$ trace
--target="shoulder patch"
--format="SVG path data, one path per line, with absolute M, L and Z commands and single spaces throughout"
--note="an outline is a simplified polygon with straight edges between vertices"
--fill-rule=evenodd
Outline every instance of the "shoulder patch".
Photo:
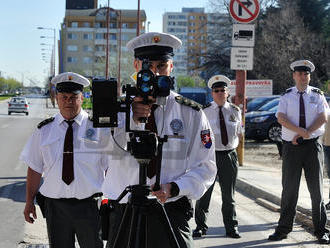
M 230 103 L 230 106 L 237 111 L 241 110 L 240 109 L 238 106 L 232 103 Z
M 312 91 L 318 94 L 323 95 L 323 91 L 321 91 L 321 90 L 317 88 L 313 88 Z
M 284 93 L 283 93 L 280 95 L 284 95 L 292 91 L 292 88 L 287 89 Z
M 44 126 L 52 122 L 52 120 L 53 122 L 55 118 L 54 117 L 50 117 L 50 118 L 44 120 L 38 124 L 37 128 L 39 129 Z
M 211 106 L 213 104 L 209 103 L 206 103 L 208 104 L 203 105 L 202 109 L 205 109 Z
M 188 98 L 181 96 L 176 96 L 175 98 L 176 102 L 183 105 L 188 106 L 192 108 L 197 111 L 201 110 L 202 109 L 202 105 Z

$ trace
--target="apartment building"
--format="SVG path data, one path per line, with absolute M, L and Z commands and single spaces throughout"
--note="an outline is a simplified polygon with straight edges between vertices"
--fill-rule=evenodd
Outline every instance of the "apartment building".
M 105 77 L 105 72 L 106 58 L 107 30 L 109 30 L 108 35 L 109 59 L 109 76 L 114 77 L 119 77 L 119 56 L 121 63 L 121 75 L 126 75 L 126 79 L 133 72 L 132 64 L 132 55 L 126 50 L 126 43 L 136 36 L 137 24 L 137 10 L 130 10 L 124 9 L 118 10 L 105 7 L 95 8 L 97 5 L 97 0 L 81 0 L 79 4 L 72 0 L 67 0 L 67 6 L 64 19 L 61 25 L 59 46 L 60 56 L 60 72 L 69 71 L 73 71 L 89 77 Z M 144 10 L 140 10 L 140 34 L 145 32 L 146 15 Z M 107 13 L 109 13 L 109 26 L 107 29 Z M 70 4 L 68 2 L 75 2 Z
M 231 31 L 231 26 L 227 14 L 211 13 L 205 13 L 204 8 L 182 8 L 182 12 L 167 12 L 163 14 L 163 32 L 169 33 L 174 35 L 181 39 L 183 44 L 181 48 L 176 50 L 174 60 L 175 69 L 173 72 L 175 76 L 182 75 L 191 75 L 197 72 L 199 67 L 203 62 L 203 56 L 214 42 L 222 42 L 218 39 L 222 37 L 228 37 Z

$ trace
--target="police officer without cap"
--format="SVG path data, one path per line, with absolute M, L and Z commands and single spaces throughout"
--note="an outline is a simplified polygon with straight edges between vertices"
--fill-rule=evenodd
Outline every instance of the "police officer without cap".
M 283 149 L 282 154 L 283 161 L 282 168 L 282 184 L 281 213 L 277 228 L 273 234 L 269 236 L 269 240 L 281 240 L 287 237 L 287 234 L 291 232 L 295 215 L 302 169 L 304 169 L 306 179 L 312 202 L 312 216 L 314 228 L 314 232 L 320 244 L 325 244 L 329 242 L 328 230 L 326 228 L 327 216 L 322 196 L 323 182 L 322 166 L 323 160 L 323 152 L 322 147 L 318 138 L 324 133 L 324 124 L 327 120 L 328 105 L 322 92 L 318 89 L 309 85 L 310 79 L 310 74 L 315 68 L 312 62 L 305 60 L 300 60 L 292 63 L 290 67 L 293 71 L 293 78 L 295 82 L 295 87 L 289 88 L 281 97 L 276 115 L 279 122 L 282 126 Z
M 191 217 L 191 205 L 190 200 L 200 198 L 214 181 L 216 170 L 214 159 L 214 147 L 212 141 L 213 136 L 210 126 L 204 113 L 197 105 L 188 100 L 184 101 L 182 97 L 171 91 L 170 95 L 166 97 L 166 104 L 157 106 L 153 97 L 149 98 L 152 102 L 147 105 L 141 103 L 142 98 L 136 96 L 133 105 L 133 125 L 142 126 L 138 121 L 140 117 L 149 117 L 145 129 L 152 130 L 152 122 L 159 136 L 169 135 L 168 141 L 164 143 L 161 164 L 161 190 L 151 193 L 164 205 L 175 234 L 181 248 L 186 247 L 192 247 L 191 231 L 188 222 Z M 150 62 L 150 69 L 155 73 L 169 76 L 173 68 L 173 49 L 181 46 L 181 41 L 175 36 L 164 33 L 149 32 L 141 35 L 128 42 L 127 47 L 135 53 L 134 67 L 137 72 L 141 70 L 142 60 L 147 58 Z M 103 188 L 104 196 L 115 200 L 127 185 L 138 184 L 139 174 L 139 166 L 136 160 L 130 155 L 125 155 L 120 159 L 111 161 L 109 171 L 106 176 Z M 168 234 L 166 225 L 162 224 L 160 213 L 154 208 L 155 212 L 151 211 L 152 216 L 148 218 L 148 247 L 173 247 Z M 110 227 L 108 247 L 112 247 L 117 233 L 123 210 L 126 206 L 127 198 L 126 196 L 110 214 Z M 156 176 L 151 171 L 152 166 L 148 164 L 148 171 L 147 184 L 154 185 Z M 115 138 L 119 138 L 121 130 L 116 129 Z
M 228 84 L 230 84 L 230 79 L 222 75 L 216 75 L 211 78 L 208 83 L 208 87 L 212 89 L 212 96 L 214 101 L 207 105 L 204 111 L 209 121 L 215 136 L 216 163 L 218 170 L 217 174 L 219 178 L 219 182 L 222 194 L 222 210 L 223 220 L 226 231 L 226 236 L 233 238 L 240 238 L 240 235 L 238 231 L 238 222 L 236 218 L 235 204 L 234 195 L 237 176 L 238 162 L 236 150 L 239 142 L 239 138 L 242 132 L 241 111 L 237 106 L 226 101 L 229 95 L 228 88 Z M 208 227 L 206 223 L 209 209 L 209 205 L 214 185 L 214 183 L 201 198 L 201 199 L 196 202 L 195 219 L 197 226 L 193 233 L 193 237 L 200 237 L 206 234 Z
M 75 73 L 68 72 L 57 75 L 51 82 L 56 86 L 56 98 L 60 113 L 40 123 L 37 130 L 31 136 L 21 154 L 20 158 L 28 165 L 26 195 L 26 203 L 24 211 L 25 220 L 32 224 L 37 217 L 33 200 L 39 191 L 44 202 L 43 213 L 46 219 L 49 239 L 52 248 L 75 248 L 75 235 L 80 246 L 85 248 L 98 247 L 103 247 L 103 243 L 99 236 L 99 216 L 96 197 L 100 194 L 106 168 L 108 163 L 106 155 L 100 152 L 97 145 L 103 135 L 97 130 L 92 127 L 92 122 L 88 119 L 88 115 L 81 107 L 83 99 L 82 92 L 84 87 L 89 85 L 89 79 Z M 43 182 L 39 188 L 42 174 Z

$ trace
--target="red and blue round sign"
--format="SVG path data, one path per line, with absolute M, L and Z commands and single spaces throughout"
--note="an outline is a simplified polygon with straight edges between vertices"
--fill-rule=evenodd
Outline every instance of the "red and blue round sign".
M 260 10 L 260 6 L 258 0 L 232 0 L 230 1 L 229 10 L 232 17 L 232 18 L 241 23 L 247 23 L 251 22 L 256 19 L 258 15 Z

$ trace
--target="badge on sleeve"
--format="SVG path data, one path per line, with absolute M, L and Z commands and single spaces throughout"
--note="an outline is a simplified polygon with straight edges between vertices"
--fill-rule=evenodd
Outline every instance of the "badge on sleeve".
M 170 122 L 170 126 L 173 131 L 174 134 L 178 134 L 179 132 L 183 130 L 183 124 L 182 120 L 178 119 L 174 119 Z
M 206 129 L 208 130 L 202 130 L 201 133 L 201 140 L 205 148 L 209 149 L 212 145 L 212 141 L 210 131 L 210 129 Z
M 316 103 L 316 98 L 314 96 L 310 96 L 310 103 Z

